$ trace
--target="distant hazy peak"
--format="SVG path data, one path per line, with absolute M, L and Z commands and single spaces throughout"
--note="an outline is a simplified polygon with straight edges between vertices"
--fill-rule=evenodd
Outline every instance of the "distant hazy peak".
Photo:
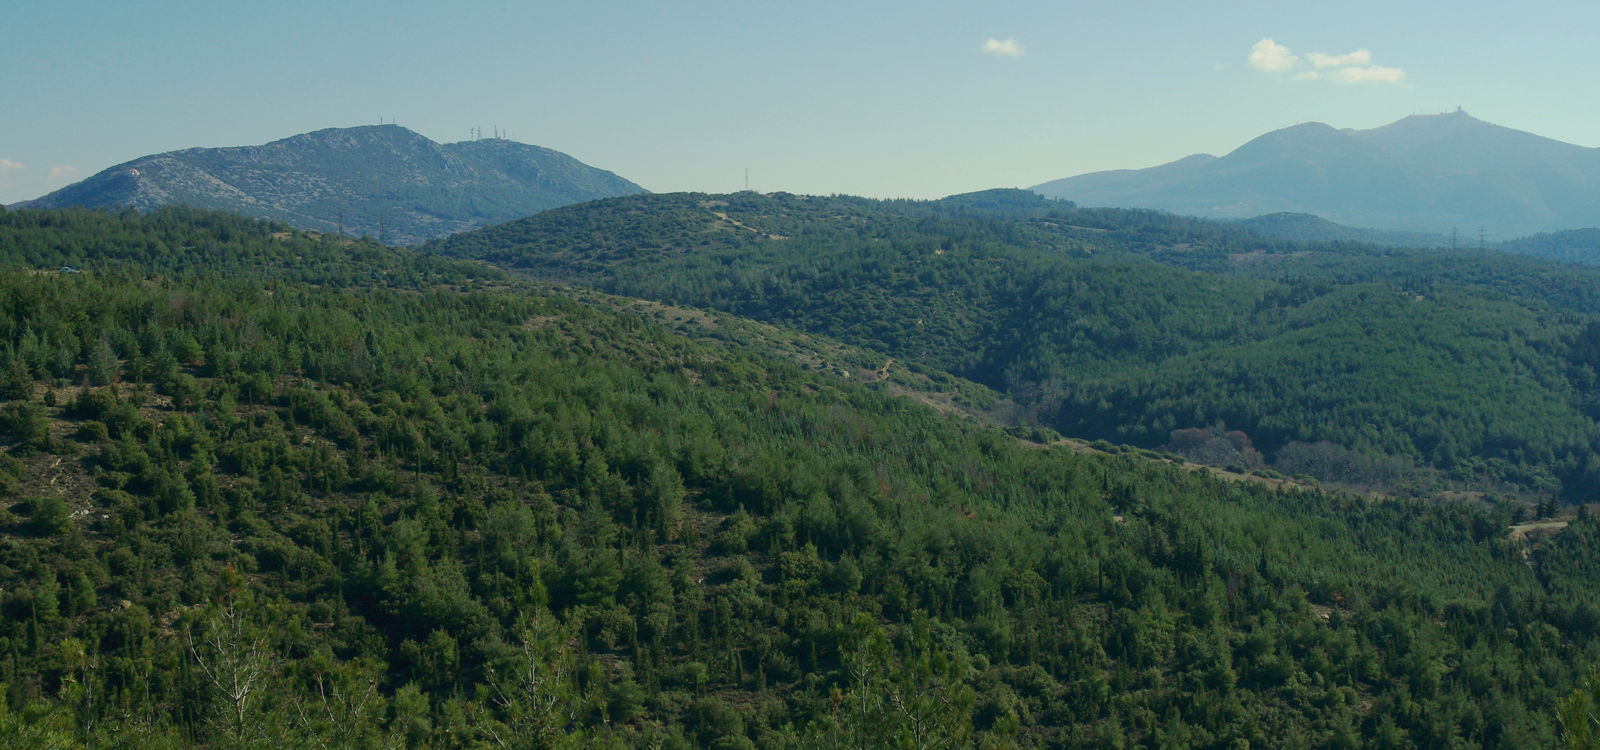
M 116 166 L 21 206 L 131 206 L 145 211 L 166 204 L 183 204 L 284 221 L 302 229 L 363 234 L 396 244 L 407 244 L 516 218 L 570 203 L 643 192 L 643 188 L 610 172 L 590 167 L 558 151 L 501 139 L 484 139 L 443 145 L 395 124 L 320 129 L 255 146 L 187 149 L 148 156 Z
M 1303 123 L 1261 134 L 1222 157 L 1207 161 L 1191 157 L 1148 169 L 1090 173 L 1040 184 L 1033 188 L 1046 196 L 1072 200 L 1082 205 L 1151 208 L 1204 217 L 1238 219 L 1280 212 L 1314 214 L 1345 225 L 1446 234 L 1452 225 L 1480 227 L 1500 237 L 1600 224 L 1600 151 L 1485 122 L 1460 109 L 1442 114 L 1414 115 L 1371 129 L 1336 129 L 1320 121 Z

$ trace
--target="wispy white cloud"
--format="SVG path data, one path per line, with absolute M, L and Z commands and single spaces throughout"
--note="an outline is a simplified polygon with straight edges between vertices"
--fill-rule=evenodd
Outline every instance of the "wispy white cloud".
M 1365 66 L 1371 64 L 1371 54 L 1369 50 L 1359 49 L 1343 55 L 1329 55 L 1315 52 L 1309 53 L 1307 57 L 1313 65 L 1318 68 L 1360 66 Z
M 1291 52 L 1287 46 L 1277 44 L 1271 37 L 1262 39 L 1253 45 L 1248 60 L 1250 65 L 1259 70 L 1269 72 L 1281 72 L 1290 70 L 1297 65 L 1299 58 Z
M 1331 79 L 1341 83 L 1398 83 L 1406 77 L 1401 69 L 1381 66 L 1365 66 L 1363 67 L 1345 67 L 1333 72 L 1330 76 Z
M 74 178 L 79 174 L 79 170 L 75 167 L 67 165 L 56 165 L 51 167 L 48 174 L 48 179 L 53 180 Z
M 26 169 L 24 164 L 5 158 L 0 158 L 0 176 Z
M 1301 70 L 1291 77 L 1297 81 L 1328 81 L 1347 84 L 1366 83 L 1398 83 L 1406 79 L 1402 69 L 1372 64 L 1372 53 L 1366 49 L 1358 49 L 1338 56 L 1313 51 L 1305 55 L 1314 70 Z M 1248 58 L 1249 64 L 1258 70 L 1271 73 L 1289 73 L 1298 67 L 1301 59 L 1286 46 L 1279 44 L 1269 36 L 1255 43 Z
M 1008 57 L 1017 58 L 1026 54 L 1023 46 L 1012 37 L 1002 41 L 992 37 L 985 41 L 982 47 L 982 53 L 998 57 Z

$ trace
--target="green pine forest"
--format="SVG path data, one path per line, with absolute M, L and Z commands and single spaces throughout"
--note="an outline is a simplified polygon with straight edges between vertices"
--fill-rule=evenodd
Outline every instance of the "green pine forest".
M 1600 271 L 1500 253 L 1399 250 L 1346 244 L 1310 244 L 1260 237 L 1238 226 L 1143 211 L 1079 208 L 1018 191 L 994 191 L 933 202 L 883 202 L 849 197 L 654 195 L 577 205 L 433 243 L 424 251 L 486 260 L 543 278 L 624 295 L 719 310 L 817 333 L 976 381 L 1016 400 L 1022 421 L 1073 436 L 1183 452 L 1237 466 L 1307 476 L 1360 489 L 1424 496 L 1467 489 L 1523 496 L 1554 495 L 1569 503 L 1588 500 L 1600 484 L 1595 373 L 1600 364 Z M 1242 451 L 1219 439 L 1233 432 Z M 1196 430 L 1218 440 L 1186 439 Z
M 1582 735 L 1585 679 L 1600 656 L 1600 524 L 1583 505 L 1597 480 L 1594 380 L 1600 357 L 1596 271 L 1531 259 L 1296 243 L 1160 214 L 1085 210 L 997 192 L 932 203 L 773 196 L 648 195 L 580 205 L 409 250 L 194 209 L 0 211 L 0 746 L 14 747 L 672 747 L 1550 747 Z M 1513 524 L 1570 505 L 1560 533 Z

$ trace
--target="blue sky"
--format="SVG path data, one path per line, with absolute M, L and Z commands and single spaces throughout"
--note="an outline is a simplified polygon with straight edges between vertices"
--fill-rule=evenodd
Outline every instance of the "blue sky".
M 568 153 L 658 191 L 741 189 L 746 168 L 755 190 L 929 198 L 991 187 L 1025 186 L 1093 170 L 1151 166 L 1198 152 L 1223 154 L 1262 132 L 1306 121 L 1367 129 L 1410 115 L 1464 109 L 1481 119 L 1586 146 L 1600 146 L 1600 55 L 1592 50 L 1600 3 L 1563 2 L 1518 9 L 1503 3 L 1348 2 L 1335 4 L 1144 2 L 633 2 L 533 3 L 309 2 L 58 2 L 9 3 L 0 22 L 0 204 L 32 198 L 125 160 L 182 147 L 253 145 L 321 128 L 393 121 L 440 142 L 465 140 L 474 126 Z

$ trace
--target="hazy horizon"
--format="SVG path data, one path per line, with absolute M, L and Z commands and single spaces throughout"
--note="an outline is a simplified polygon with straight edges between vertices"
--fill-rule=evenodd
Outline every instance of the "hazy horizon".
M 1153 166 L 1196 153 L 1223 154 L 1265 132 L 1311 120 L 1357 130 L 1463 107 L 1478 119 L 1580 145 L 1595 146 L 1600 104 L 1572 95 L 1598 71 L 1583 31 L 1600 19 L 1600 9 L 1570 2 L 1506 15 L 1484 4 L 1452 9 L 1446 19 L 1422 4 L 1366 4 L 1324 8 L 1281 8 L 1264 4 L 1214 10 L 1156 3 L 1080 9 L 1033 2 L 994 7 L 894 4 L 860 8 L 833 2 L 786 8 L 711 2 L 669 9 L 606 2 L 571 8 L 358 3 L 335 5 L 291 3 L 270 7 L 169 3 L 153 10 L 106 3 L 22 6 L 9 13 L 16 36 L 1 50 L 8 104 L 0 114 L 0 204 L 33 199 L 121 162 L 181 148 L 256 145 L 323 128 L 394 122 L 439 142 L 465 141 L 475 129 L 558 150 L 656 191 L 733 191 L 749 185 L 763 191 L 924 198 L 995 187 L 1023 187 L 1084 172 Z

